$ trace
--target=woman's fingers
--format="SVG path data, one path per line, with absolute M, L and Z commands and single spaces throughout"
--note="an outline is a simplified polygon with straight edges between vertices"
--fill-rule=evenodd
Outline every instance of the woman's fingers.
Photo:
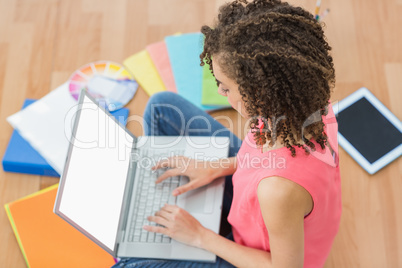
M 209 180 L 202 177 L 206 175 L 204 175 L 196 170 L 195 171 L 194 162 L 190 162 L 192 166 L 189 169 L 190 161 L 195 161 L 191 159 L 183 156 L 174 156 L 162 160 L 157 163 L 152 169 L 154 170 L 160 168 L 171 167 L 156 179 L 155 183 L 160 183 L 170 177 L 184 175 L 189 177 L 190 181 L 186 184 L 179 187 L 175 189 L 172 193 L 173 196 L 177 196 L 204 185 L 210 182 Z
M 188 166 L 188 162 L 187 165 L 185 162 L 187 158 L 183 156 L 174 156 L 166 159 L 164 159 L 160 161 L 153 167 L 152 166 L 152 170 L 157 170 L 155 169 L 170 167 L 168 168 L 171 168 L 166 171 L 160 176 L 159 176 L 155 183 L 159 183 L 166 179 L 170 177 L 181 175 L 185 175 L 185 172 Z
M 177 196 L 185 193 L 189 191 L 197 188 L 200 187 L 199 182 L 195 181 L 189 181 L 189 182 L 181 186 L 176 188 L 172 193 L 173 196 Z M 159 183 L 166 179 L 170 177 L 181 175 L 184 175 L 180 170 L 176 169 L 172 169 L 167 171 L 158 178 L 155 183 Z
M 155 183 L 159 183 L 170 177 L 181 175 L 183 175 L 182 171 L 176 168 L 174 168 L 166 171 L 160 176 L 159 176 L 155 182 Z
M 169 235 L 168 231 L 165 227 L 157 226 L 152 226 L 146 225 L 142 227 L 144 228 L 143 229 L 150 232 L 160 233 L 165 235 Z
M 161 208 L 161 210 L 155 213 L 155 216 L 161 217 L 168 220 L 172 220 L 173 219 L 172 214 L 172 213 L 165 210 L 162 210 Z
M 165 168 L 169 167 L 172 168 L 176 168 L 181 166 L 185 166 L 185 161 L 189 158 L 182 156 L 173 156 L 171 157 L 165 158 L 157 162 L 153 168 L 152 166 L 152 170 L 155 170 L 161 168 Z
M 173 196 L 177 196 L 194 189 L 198 188 L 197 183 L 195 181 L 191 181 L 181 186 L 176 188 L 173 192 Z
M 154 170 L 162 168 L 170 167 L 170 162 L 168 157 L 167 159 L 163 159 L 157 162 L 151 169 Z
M 153 226 L 147 225 L 143 226 L 143 229 L 148 230 L 146 231 L 161 233 L 169 236 L 170 235 L 168 229 L 169 228 L 171 224 L 168 223 L 174 223 L 174 217 L 173 213 L 177 212 L 180 209 L 175 205 L 173 205 L 165 204 L 165 206 L 161 208 L 161 210 L 155 213 L 155 216 L 149 216 L 147 217 L 148 221 L 157 223 L 157 224 L 162 226 Z
M 149 216 L 147 217 L 148 221 L 154 222 L 158 224 L 166 227 L 166 225 L 167 227 L 169 222 L 166 218 L 159 216 Z
M 180 208 L 176 205 L 165 204 L 161 209 L 160 211 L 166 211 L 170 213 L 177 212 L 179 209 Z

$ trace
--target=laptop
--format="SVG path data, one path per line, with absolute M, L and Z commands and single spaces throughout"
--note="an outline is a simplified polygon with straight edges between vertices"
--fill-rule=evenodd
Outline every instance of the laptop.
M 215 160 L 228 156 L 229 139 L 225 137 L 163 136 L 147 136 L 135 137 L 88 94 L 84 90 L 80 96 L 78 107 L 75 111 L 74 126 L 64 169 L 62 174 L 54 208 L 55 213 L 115 257 L 132 257 L 189 260 L 212 262 L 216 261 L 216 255 L 210 252 L 183 244 L 163 235 L 145 231 L 141 226 L 153 224 L 147 221 L 146 217 L 152 215 L 166 203 L 175 204 L 189 212 L 205 227 L 219 233 L 224 186 L 224 178 L 219 178 L 209 185 L 188 192 L 177 197 L 172 196 L 173 189 L 188 182 L 188 178 L 184 176 L 172 177 L 159 184 L 153 183 L 163 170 L 152 171 L 151 167 L 159 160 L 176 155 L 181 155 L 200 160 Z

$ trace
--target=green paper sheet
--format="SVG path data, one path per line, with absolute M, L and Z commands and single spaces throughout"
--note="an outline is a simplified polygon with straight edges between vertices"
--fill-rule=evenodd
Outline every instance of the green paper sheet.
M 203 67 L 202 91 L 202 104 L 205 105 L 213 105 L 226 106 L 230 106 L 230 105 L 227 100 L 227 99 L 228 98 L 223 96 L 218 93 L 218 89 L 215 78 L 214 77 L 209 69 L 209 65 L 205 64 Z

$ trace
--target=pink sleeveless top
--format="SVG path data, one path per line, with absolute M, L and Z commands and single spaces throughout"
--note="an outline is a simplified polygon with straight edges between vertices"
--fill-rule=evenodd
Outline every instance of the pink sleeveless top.
M 327 116 L 323 118 L 329 142 L 334 151 L 334 156 L 327 147 L 322 151 L 320 146 L 314 142 L 317 150 L 309 155 L 305 154 L 304 150 L 296 147 L 296 157 L 292 157 L 289 150 L 285 147 L 262 153 L 254 141 L 253 135 L 250 131 L 242 144 L 237 156 L 237 169 L 233 177 L 234 196 L 228 220 L 232 226 L 234 239 L 239 244 L 258 249 L 270 251 L 269 236 L 262 215 L 257 194 L 257 188 L 260 181 L 265 178 L 273 176 L 279 176 L 290 180 L 304 187 L 311 194 L 314 204 L 313 210 L 304 220 L 304 267 L 323 267 L 328 256 L 335 236 L 338 230 L 341 214 L 341 188 L 338 162 L 337 123 L 330 104 Z

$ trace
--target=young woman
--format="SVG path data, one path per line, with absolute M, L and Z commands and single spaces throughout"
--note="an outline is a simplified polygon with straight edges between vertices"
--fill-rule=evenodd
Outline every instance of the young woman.
M 227 180 L 225 201 L 226 210 L 230 209 L 228 220 L 232 228 L 233 238 L 225 238 L 203 227 L 199 222 L 183 209 L 172 205 L 167 205 L 147 219 L 160 225 L 143 227 L 147 231 L 165 234 L 181 242 L 213 252 L 219 257 L 215 264 L 159 260 L 124 259 L 115 267 L 322 267 L 330 251 L 333 240 L 338 230 L 341 213 L 341 200 L 337 145 L 337 124 L 329 101 L 331 88 L 335 80 L 333 61 L 321 26 L 308 11 L 276 0 L 256 0 L 250 3 L 238 0 L 221 7 L 217 22 L 213 27 L 203 26 L 201 31 L 205 36 L 204 50 L 200 57 L 210 65 L 219 86 L 219 93 L 227 97 L 230 104 L 244 117 L 248 119 L 250 129 L 239 150 L 240 140 L 208 115 L 177 95 L 165 92 L 152 96 L 145 111 L 146 135 L 223 135 L 231 138 L 230 159 L 220 160 L 220 165 L 197 165 L 194 161 L 180 157 L 173 157 L 158 163 L 154 168 L 170 167 L 156 182 L 178 174 L 188 175 L 191 182 L 174 190 L 173 195 L 178 195 L 209 183 L 218 177 L 232 175 Z M 231 184 L 234 196 L 231 200 Z

